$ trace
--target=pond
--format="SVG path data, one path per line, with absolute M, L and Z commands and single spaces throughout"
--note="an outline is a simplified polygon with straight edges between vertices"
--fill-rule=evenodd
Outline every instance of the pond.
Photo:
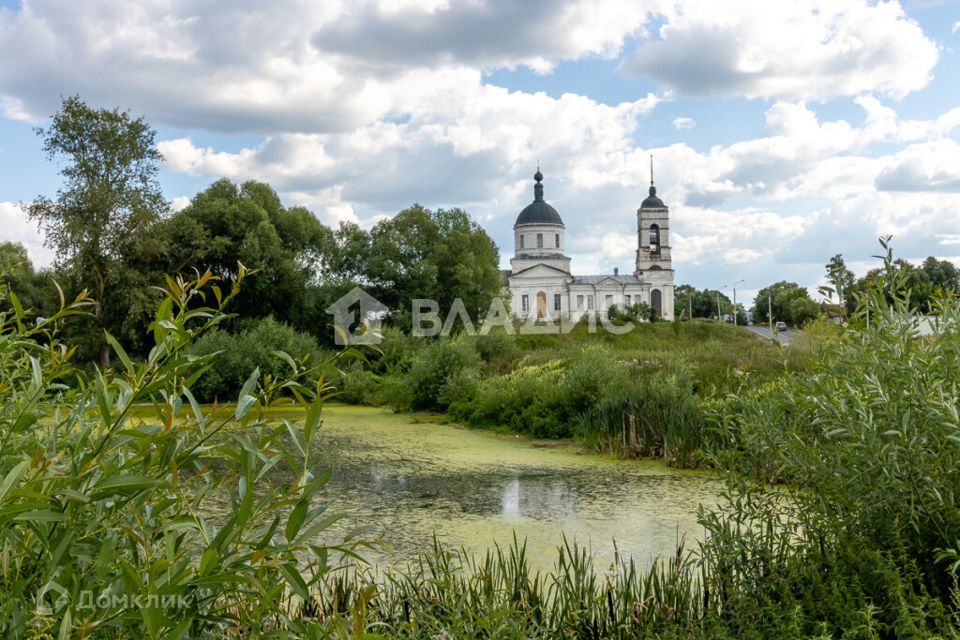
M 673 469 L 657 461 L 624 461 L 591 454 L 580 454 L 570 446 L 538 446 L 527 439 L 433 423 L 375 408 L 332 405 L 326 409 L 320 438 L 334 472 L 323 497 L 332 511 L 346 514 L 336 534 L 354 527 L 366 527 L 366 538 L 382 532 L 396 552 L 364 552 L 365 556 L 380 566 L 399 564 L 430 548 L 435 533 L 443 544 L 481 554 L 495 543 L 508 546 L 515 535 L 525 541 L 532 566 L 547 570 L 556 559 L 556 549 L 565 538 L 590 548 L 600 568 L 614 559 L 614 542 L 621 555 L 630 555 L 639 563 L 648 563 L 655 557 L 674 553 L 678 539 L 686 536 L 689 547 L 703 535 L 696 519 L 699 504 L 716 505 L 722 485 L 714 474 Z

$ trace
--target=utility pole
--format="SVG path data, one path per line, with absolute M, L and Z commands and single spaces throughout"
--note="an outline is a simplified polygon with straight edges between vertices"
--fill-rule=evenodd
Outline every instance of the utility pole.
M 736 286 L 746 280 L 742 279 L 736 282 L 732 285 L 733 291 L 733 322 L 736 327 L 738 325 L 738 321 L 737 317 L 738 313 L 736 299 Z
M 688 320 L 692 321 L 693 317 L 692 316 L 692 295 L 691 295 L 689 296 L 688 297 Z
M 720 297 L 720 293 L 717 289 L 716 293 L 718 312 L 718 322 L 722 322 L 721 314 Z
M 772 307 L 772 294 L 768 294 L 768 316 L 769 324 L 771 335 L 773 334 L 773 330 Z

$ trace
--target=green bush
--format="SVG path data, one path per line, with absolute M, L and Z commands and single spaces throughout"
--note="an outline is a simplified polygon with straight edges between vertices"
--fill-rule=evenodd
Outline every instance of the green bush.
M 541 365 L 521 366 L 506 376 L 489 378 L 477 386 L 471 395 L 464 394 L 450 409 L 452 417 L 479 426 L 508 426 L 514 431 L 544 438 L 565 438 L 573 436 L 573 422 L 576 416 L 594 406 L 613 390 L 622 385 L 628 376 L 628 367 L 603 348 L 592 346 L 583 349 L 567 360 L 553 360 Z
M 374 373 L 368 370 L 359 362 L 353 362 L 334 373 L 329 380 L 330 385 L 336 390 L 335 400 L 350 404 L 361 404 L 366 403 L 373 404 L 378 383 L 378 378 Z
M 459 392 L 452 388 L 459 382 L 475 379 L 479 375 L 480 359 L 472 340 L 466 337 L 455 339 L 441 339 L 430 342 L 415 355 L 409 372 L 405 378 L 410 391 L 411 402 L 410 407 L 415 410 L 431 410 L 444 411 L 449 405 L 450 399 L 459 397 Z
M 660 319 L 648 303 L 640 302 L 629 306 L 623 307 L 615 305 L 608 310 L 608 318 L 617 324 L 623 324 L 627 322 L 641 323 L 648 322 L 655 322 Z
M 831 619 L 838 628 L 852 622 L 848 615 L 857 606 L 844 606 L 838 599 L 872 603 L 881 637 L 920 635 L 927 625 L 941 626 L 956 607 L 957 542 L 960 538 L 960 366 L 960 300 L 945 297 L 936 302 L 939 318 L 933 336 L 917 338 L 918 317 L 912 312 L 908 293 L 900 293 L 892 255 L 888 248 L 884 277 L 857 313 L 871 312 L 871 331 L 852 330 L 824 342 L 808 373 L 788 377 L 728 400 L 714 415 L 719 440 L 715 459 L 740 477 L 785 484 L 776 501 L 766 498 L 766 487 L 740 484 L 730 513 L 744 528 L 768 521 L 766 537 L 732 538 L 728 523 L 715 518 L 707 524 L 711 535 L 730 540 L 729 548 L 744 557 L 758 557 L 757 544 L 778 546 L 759 569 L 783 590 L 798 590 L 810 608 Z M 831 576 L 829 584 L 813 579 L 818 574 Z M 720 559 L 735 567 L 734 561 L 721 554 Z M 835 606 L 834 615 L 823 610 Z
M 298 332 L 288 325 L 270 317 L 242 323 L 237 333 L 231 334 L 221 329 L 216 329 L 200 337 L 189 349 L 189 353 L 196 356 L 205 356 L 215 354 L 216 366 L 205 372 L 195 384 L 194 392 L 200 401 L 206 402 L 235 396 L 252 370 L 258 369 L 265 375 L 273 375 L 287 367 L 287 362 L 276 352 L 283 352 L 297 359 L 308 358 L 307 362 L 317 363 L 320 359 L 320 352 L 316 341 L 310 334 Z
M 367 402 L 376 406 L 386 406 L 397 412 L 408 411 L 412 408 L 413 398 L 412 389 L 404 375 L 399 373 L 393 373 L 380 376 L 378 384 L 371 390 L 367 397 Z
M 221 310 L 237 291 L 223 295 L 207 273 L 194 282 L 172 281 L 150 329 L 155 343 L 144 363 L 134 363 L 114 338 L 106 336 L 116 355 L 116 372 L 103 371 L 70 387 L 72 348 L 60 342 L 55 329 L 90 306 L 85 296 L 45 321 L 32 322 L 15 303 L 12 313 L 0 313 L 0 638 L 58 638 L 323 637 L 319 624 L 292 615 L 328 569 L 331 552 L 351 552 L 355 545 L 328 547 L 317 543 L 317 535 L 335 521 L 315 499 L 327 476 L 314 460 L 315 437 L 328 389 L 300 383 L 310 374 L 288 357 L 288 370 L 269 379 L 253 369 L 230 410 L 201 408 L 189 388 L 201 373 L 218 366 L 212 355 L 189 355 L 192 341 L 215 328 L 226 317 Z M 259 418 L 265 409 L 289 391 L 307 408 L 304 424 L 269 424 Z M 0 286 L 0 299 L 16 300 L 13 293 Z M 221 302 L 216 308 L 203 307 L 203 299 Z
M 386 326 L 382 332 L 382 339 L 377 352 L 370 354 L 370 368 L 374 373 L 381 374 L 406 373 L 412 365 L 416 353 L 424 344 L 424 340 L 415 336 L 406 334 L 392 326 Z
M 476 336 L 475 341 L 477 351 L 487 370 L 493 373 L 507 373 L 519 354 L 516 338 L 501 330 L 495 329 L 488 334 Z

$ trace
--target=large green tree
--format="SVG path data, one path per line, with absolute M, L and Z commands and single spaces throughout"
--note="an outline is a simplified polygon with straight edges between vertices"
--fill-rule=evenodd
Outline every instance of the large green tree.
M 242 309 L 244 318 L 272 316 L 302 329 L 317 329 L 306 326 L 311 315 L 305 307 L 311 297 L 309 291 L 332 273 L 336 265 L 333 233 L 310 212 L 302 207 L 285 208 L 274 190 L 267 184 L 251 181 L 238 185 L 222 178 L 193 198 L 192 203 L 156 227 L 155 234 L 157 243 L 166 246 L 158 272 L 182 272 L 195 269 L 202 272 L 209 268 L 217 276 L 228 278 L 236 275 L 239 262 L 249 269 L 257 269 L 256 275 L 248 280 L 233 304 L 235 309 Z
M 39 196 L 34 202 L 24 205 L 29 217 L 38 222 L 46 237 L 46 244 L 56 251 L 56 267 L 78 289 L 88 289 L 95 301 L 93 313 L 96 346 L 101 366 L 109 366 L 109 349 L 103 331 L 116 332 L 129 317 L 131 299 L 144 283 L 124 268 L 125 257 L 139 249 L 142 236 L 168 209 L 155 176 L 162 158 L 155 145 L 155 133 L 142 117 L 134 117 L 125 111 L 91 108 L 74 95 L 63 100 L 49 127 L 36 129 L 48 159 L 60 163 L 64 182 L 54 198 Z
M 450 309 L 455 299 L 461 299 L 466 309 L 475 318 L 485 313 L 491 301 L 500 292 L 499 253 L 492 239 L 462 210 L 456 208 L 431 210 L 415 204 L 392 218 L 377 223 L 370 232 L 369 254 L 363 267 L 364 278 L 374 289 L 378 297 L 392 309 L 407 312 L 414 298 L 431 299 L 437 301 L 444 312 Z

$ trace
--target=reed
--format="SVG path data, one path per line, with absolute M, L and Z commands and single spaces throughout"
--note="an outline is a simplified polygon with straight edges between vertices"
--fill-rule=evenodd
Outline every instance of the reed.
M 661 458 L 671 466 L 692 467 L 698 463 L 698 452 L 710 444 L 704 413 L 690 388 L 673 375 L 665 378 L 645 379 L 634 383 L 603 399 L 594 407 L 580 414 L 575 421 L 575 432 L 591 449 L 626 458 Z
M 327 631 L 347 638 L 369 633 L 398 638 L 436 637 L 455 638 L 479 637 L 512 638 L 628 638 L 650 636 L 667 631 L 690 633 L 700 630 L 704 615 L 700 570 L 696 557 L 679 542 L 674 556 L 656 562 L 644 571 L 630 558 L 618 557 L 603 573 L 598 571 L 588 549 L 565 540 L 557 551 L 557 559 L 551 572 L 532 571 L 524 542 L 515 539 L 508 548 L 497 547 L 479 558 L 460 550 L 447 549 L 435 540 L 432 550 L 401 569 L 378 573 L 363 566 L 327 577 L 303 611 L 304 623 L 322 623 Z

